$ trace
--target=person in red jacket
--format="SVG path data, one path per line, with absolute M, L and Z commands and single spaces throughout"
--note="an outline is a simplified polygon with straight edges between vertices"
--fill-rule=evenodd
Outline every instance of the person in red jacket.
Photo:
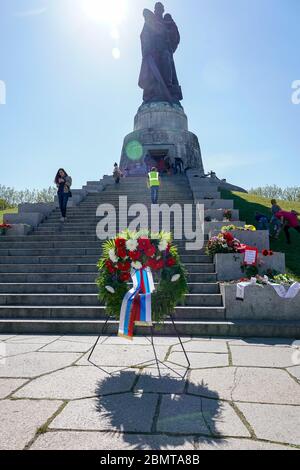
M 288 211 L 284 211 L 280 210 L 282 211 L 277 212 L 276 216 L 281 222 L 284 226 L 284 230 L 286 238 L 288 244 L 291 244 L 291 240 L 290 231 L 291 228 L 295 229 L 299 234 L 300 232 L 300 225 L 298 217 L 299 215 L 296 211 L 286 212 Z

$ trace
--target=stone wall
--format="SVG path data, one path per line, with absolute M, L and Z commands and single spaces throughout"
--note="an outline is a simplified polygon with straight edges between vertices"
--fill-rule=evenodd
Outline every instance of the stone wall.
M 221 289 L 225 303 L 227 320 L 265 320 L 275 321 L 284 320 L 288 321 L 295 320 L 300 321 L 300 293 L 293 299 L 281 299 L 271 286 L 262 286 L 256 285 L 247 287 L 245 290 L 245 296 L 244 301 L 238 300 L 236 298 L 237 287 L 236 284 L 222 284 Z

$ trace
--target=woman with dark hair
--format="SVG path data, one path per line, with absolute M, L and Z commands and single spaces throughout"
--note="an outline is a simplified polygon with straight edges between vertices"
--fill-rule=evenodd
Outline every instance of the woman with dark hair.
M 58 195 L 59 205 L 61 212 L 62 217 L 61 218 L 61 222 L 65 222 L 66 218 L 67 206 L 69 197 L 71 196 L 71 192 L 70 190 L 72 183 L 72 178 L 68 175 L 64 169 L 59 169 L 55 178 L 55 183 L 57 187 L 58 191 L 57 193 Z

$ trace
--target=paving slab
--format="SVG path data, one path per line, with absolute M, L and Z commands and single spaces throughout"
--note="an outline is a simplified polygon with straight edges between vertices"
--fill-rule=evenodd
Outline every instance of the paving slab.
M 44 435 L 39 437 L 29 450 L 99 450 L 107 451 L 116 450 L 163 450 L 167 451 L 178 450 L 194 451 L 194 446 L 193 442 L 195 440 L 189 436 L 185 437 L 171 437 L 159 435 L 136 435 L 124 434 L 120 435 L 112 433 L 98 432 L 83 432 L 62 431 L 58 432 L 49 432 Z
M 185 395 L 167 395 L 162 398 L 159 415 L 157 423 L 157 432 L 182 433 L 213 435 L 218 435 L 246 437 L 251 437 L 243 423 L 230 405 L 220 401 Z
M 33 439 L 38 428 L 42 426 L 58 409 L 62 402 L 56 401 L 52 401 L 4 400 L 0 402 L 0 413 L 1 417 L 0 424 L 0 446 L 1 450 L 22 450 L 31 439 Z
M 36 377 L 69 366 L 80 357 L 80 354 L 70 353 L 52 353 L 32 352 L 34 353 L 29 353 L 18 356 L 6 358 L 4 365 L 0 365 L 0 377 L 17 378 L 25 378 Z
M 105 431 L 150 433 L 158 399 L 158 396 L 154 394 L 133 394 L 131 393 L 101 397 L 98 399 L 90 399 L 70 402 L 62 412 L 53 422 L 50 427 L 53 429 L 92 430 Z
M 286 443 L 300 446 L 300 406 L 290 406 L 258 404 L 245 404 L 238 403 L 237 405 L 248 421 L 256 434 L 257 438 L 280 443 Z
M 8 340 L 16 337 L 16 335 L 1 335 L 0 333 L 0 342 L 2 341 L 6 341 Z
M 89 351 L 94 343 L 90 342 L 69 341 L 65 340 L 58 340 L 43 347 L 42 347 L 41 351 L 46 352 L 81 352 L 83 353 Z
M 179 394 L 184 392 L 186 381 L 181 379 L 175 372 L 172 372 L 165 369 L 161 369 L 161 377 L 156 369 L 144 369 L 141 373 L 138 381 L 135 387 L 135 391 L 139 391 L 147 393 L 158 393 Z
M 217 395 L 221 400 L 281 404 L 300 405 L 300 387 L 289 375 L 286 371 L 277 369 L 245 368 L 231 368 L 215 369 L 200 371 L 192 371 L 190 375 L 189 382 L 188 393 L 210 397 Z
M 300 366 L 294 366 L 296 367 L 292 367 L 287 369 L 291 375 L 295 377 L 296 379 L 300 381 Z
M 34 344 L 30 343 L 26 344 L 20 343 L 10 343 L 4 342 L 6 343 L 0 343 L 1 353 L 2 357 L 8 357 L 25 354 L 25 353 L 34 352 L 38 351 L 41 347 L 41 344 Z
M 4 399 L 5 398 L 27 382 L 27 380 L 19 379 L 0 379 L 0 399 Z
M 228 350 L 226 342 L 221 342 L 210 340 L 212 341 L 201 341 L 193 340 L 195 341 L 191 341 L 184 343 L 184 346 L 187 352 L 193 352 L 214 353 L 222 353 L 227 354 Z M 180 344 L 176 344 L 172 349 L 172 352 L 182 352 L 182 350 Z
M 210 368 L 217 367 L 224 367 L 229 365 L 229 361 L 228 354 L 203 353 L 189 353 L 188 356 L 192 369 Z M 184 367 L 186 366 L 186 360 L 183 352 L 172 352 L 168 357 L 168 361 L 172 363 L 180 365 Z
M 276 338 L 251 338 L 239 339 L 235 338 L 237 339 L 230 339 L 228 340 L 229 344 L 231 344 L 239 346 L 248 346 L 271 347 L 269 346 L 276 347 L 291 347 L 293 343 L 295 340 L 294 339 Z
M 105 345 L 127 346 L 130 344 L 135 346 L 139 345 L 143 345 L 147 346 L 151 344 L 148 338 L 146 337 L 137 337 L 139 336 L 134 337 L 132 341 L 129 340 L 124 338 L 113 335 L 114 336 L 104 337 L 102 343 Z
M 50 399 L 60 399 L 71 400 L 92 397 L 101 394 L 107 394 L 127 392 L 131 390 L 136 379 L 136 372 L 123 373 L 115 377 L 110 377 L 102 371 L 94 367 L 78 367 L 76 366 L 52 373 L 34 380 L 17 392 L 14 396 L 23 398 Z
M 200 439 L 196 444 L 197 450 L 202 451 L 235 451 L 233 450 L 245 451 L 249 450 L 250 451 L 289 451 L 294 450 L 293 448 L 286 446 L 275 444 L 246 439 L 216 439 L 212 440 L 206 439 Z
M 118 345 L 107 345 L 105 343 L 97 346 L 93 353 L 92 358 L 93 363 L 102 367 L 133 367 L 146 362 L 151 363 L 155 363 L 155 356 L 151 344 L 147 345 L 135 345 L 130 343 L 117 346 Z M 165 358 L 168 351 L 168 346 L 157 346 L 156 350 L 159 359 L 163 361 Z M 78 361 L 78 365 L 87 365 L 89 364 L 87 360 L 89 353 L 85 357 Z
M 232 353 L 232 357 L 233 365 L 238 366 L 262 367 L 277 368 L 285 368 L 293 366 L 292 359 L 292 355 L 293 351 L 291 348 L 273 347 L 275 348 L 265 347 L 256 347 L 252 346 L 248 347 L 244 346 L 236 346 L 234 345 L 230 347 Z
M 154 344 L 158 346 L 161 345 L 165 345 L 169 346 L 176 345 L 180 344 L 179 340 L 177 336 L 172 337 L 170 336 L 166 337 L 162 336 L 163 337 L 157 336 L 153 338 L 154 342 Z M 181 338 L 182 342 L 185 343 L 190 341 L 193 339 L 189 336 L 184 336 L 182 337 Z
M 9 343 L 24 343 L 41 344 L 46 344 L 56 340 L 60 338 L 60 336 L 49 335 L 40 335 L 42 336 L 34 335 L 33 336 L 27 335 L 17 335 L 19 336 L 15 336 L 8 340 Z
M 98 336 L 84 335 L 64 335 L 59 338 L 60 341 L 74 342 L 85 343 L 89 343 L 93 344 L 98 338 Z M 103 340 L 105 339 L 104 337 Z

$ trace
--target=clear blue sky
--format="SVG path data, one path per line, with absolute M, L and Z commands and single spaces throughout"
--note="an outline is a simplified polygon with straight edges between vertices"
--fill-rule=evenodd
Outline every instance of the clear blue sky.
M 80 187 L 88 180 L 96 180 L 111 171 L 112 164 L 119 159 L 124 136 L 132 131 L 134 116 L 142 100 L 142 92 L 137 85 L 141 61 L 139 37 L 143 24 L 142 7 L 153 8 L 155 0 L 127 0 L 127 15 L 119 26 L 120 40 L 113 39 L 110 34 L 111 27 L 108 21 L 96 22 L 83 12 L 82 3 L 86 0 L 0 0 L 0 79 L 6 83 L 7 92 L 6 105 L 0 105 L 0 184 L 15 186 L 20 189 L 25 187 L 38 188 L 51 186 L 56 168 L 64 166 L 74 178 L 74 187 Z M 183 105 L 189 118 L 190 130 L 198 134 L 206 170 L 215 170 L 219 176 L 247 188 L 263 184 L 299 185 L 300 159 L 300 106 L 291 104 L 292 82 L 300 78 L 299 54 L 300 50 L 299 20 L 300 16 L 300 0 L 165 0 L 165 6 L 177 22 L 181 32 L 182 42 L 176 54 L 176 64 L 184 95 Z M 118 45 L 121 53 L 119 61 L 112 57 L 112 49 Z M 102 1 L 109 6 L 112 0 Z

